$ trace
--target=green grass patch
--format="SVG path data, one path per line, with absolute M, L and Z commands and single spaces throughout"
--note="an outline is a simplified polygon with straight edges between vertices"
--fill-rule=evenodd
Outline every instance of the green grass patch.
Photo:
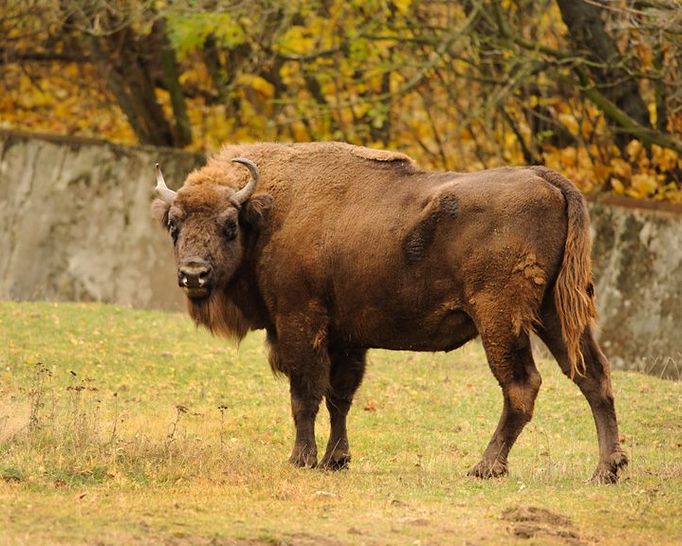
M 502 544 L 679 543 L 682 539 L 682 384 L 633 373 L 612 374 L 624 445 L 631 457 L 631 466 L 618 487 L 596 486 L 586 483 L 597 461 L 597 437 L 587 403 L 554 362 L 536 351 L 544 381 L 532 423 L 525 429 L 510 456 L 511 473 L 506 479 L 481 482 L 464 475 L 476 463 L 495 427 L 501 410 L 501 395 L 478 344 L 472 343 L 449 355 L 371 351 L 367 373 L 348 420 L 353 461 L 350 470 L 334 473 L 291 468 L 286 462 L 293 440 L 287 382 L 269 372 L 262 334 L 250 334 L 239 347 L 200 331 L 183 315 L 131 310 L 101 304 L 0 303 L 0 544 L 72 543 L 235 544 Z M 323 407 L 318 418 L 318 447 L 323 452 L 329 420 Z

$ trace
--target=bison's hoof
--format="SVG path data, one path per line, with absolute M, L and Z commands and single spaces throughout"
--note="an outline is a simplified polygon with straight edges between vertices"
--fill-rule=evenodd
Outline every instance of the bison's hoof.
M 297 467 L 301 467 L 314 468 L 317 464 L 317 453 L 309 448 L 300 446 L 295 446 L 289 459 L 289 463 Z
M 347 452 L 340 451 L 330 454 L 325 454 L 318 466 L 322 469 L 334 471 L 338 470 L 347 469 L 351 460 L 351 455 Z
M 591 479 L 591 482 L 597 484 L 616 484 L 619 480 L 618 472 L 621 468 L 625 468 L 629 462 L 627 456 L 623 451 L 619 450 L 611 454 L 606 461 L 600 461 L 600 462 Z
M 498 478 L 504 476 L 508 473 L 507 463 L 504 461 L 496 460 L 491 463 L 487 461 L 482 460 L 469 471 L 467 475 L 482 479 Z

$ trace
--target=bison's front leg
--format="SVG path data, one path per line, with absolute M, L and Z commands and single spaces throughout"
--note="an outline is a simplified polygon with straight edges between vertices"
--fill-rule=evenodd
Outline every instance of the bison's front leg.
M 315 420 L 322 397 L 323 388 L 315 378 L 293 373 L 290 377 L 290 386 L 292 414 L 296 430 L 295 443 L 289 461 L 293 465 L 301 467 L 315 467 L 317 463 L 317 449 L 315 439 Z
M 317 463 L 317 451 L 315 439 L 315 420 L 323 395 L 328 389 L 330 364 L 326 344 L 326 332 L 323 327 L 315 327 L 307 316 L 296 318 L 290 316 L 286 322 L 278 324 L 277 335 L 268 337 L 271 348 L 270 362 L 273 369 L 288 375 L 290 382 L 291 406 L 296 433 L 294 446 L 289 460 L 292 465 L 303 467 L 315 467 Z
M 346 468 L 351 459 L 346 427 L 346 418 L 352 402 L 354 394 L 361 382 L 364 374 L 366 351 L 342 351 L 332 351 L 331 358 L 330 387 L 325 396 L 327 408 L 329 412 L 331 429 L 326 451 L 320 463 L 320 467 L 324 469 L 335 470 Z

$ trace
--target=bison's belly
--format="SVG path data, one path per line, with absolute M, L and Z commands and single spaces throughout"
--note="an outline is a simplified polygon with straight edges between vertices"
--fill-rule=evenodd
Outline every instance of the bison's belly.
M 477 331 L 473 322 L 466 313 L 459 311 L 413 315 L 408 313 L 392 314 L 380 309 L 366 309 L 358 312 L 344 324 L 338 324 L 336 329 L 338 335 L 334 336 L 340 343 L 365 348 L 380 348 L 394 350 L 433 351 L 447 351 L 455 349 L 477 336 Z

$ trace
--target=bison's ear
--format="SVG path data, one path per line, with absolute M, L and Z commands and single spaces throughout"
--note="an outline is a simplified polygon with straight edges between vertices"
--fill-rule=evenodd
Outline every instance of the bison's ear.
M 151 209 L 153 218 L 157 221 L 159 221 L 164 228 L 167 228 L 168 224 L 168 219 L 170 204 L 160 199 L 156 199 L 152 202 Z
M 268 215 L 273 203 L 273 198 L 268 194 L 260 194 L 252 197 L 242 205 L 240 216 L 240 220 L 244 223 L 252 227 L 261 227 L 267 221 Z

